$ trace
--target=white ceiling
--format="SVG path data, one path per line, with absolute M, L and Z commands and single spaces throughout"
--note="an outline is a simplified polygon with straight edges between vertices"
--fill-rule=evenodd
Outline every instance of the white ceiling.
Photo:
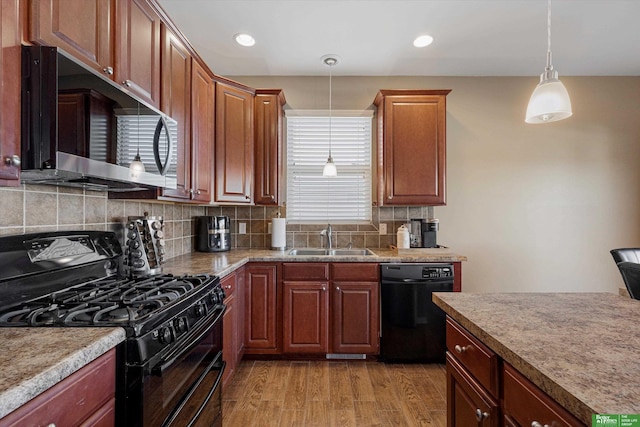
M 538 76 L 545 67 L 547 43 L 547 0 L 158 0 L 213 72 L 222 76 L 259 75 L 324 75 L 328 73 L 320 58 L 328 53 L 340 55 L 341 62 L 333 68 L 333 75 L 389 76 L 394 75 L 465 76 Z M 561 75 L 580 75 L 640 76 L 640 0 L 553 0 L 552 5 L 552 41 L 553 65 Z M 232 35 L 248 31 L 258 42 L 251 48 L 236 45 Z M 420 49 L 412 47 L 413 38 L 426 32 L 435 38 L 433 45 Z

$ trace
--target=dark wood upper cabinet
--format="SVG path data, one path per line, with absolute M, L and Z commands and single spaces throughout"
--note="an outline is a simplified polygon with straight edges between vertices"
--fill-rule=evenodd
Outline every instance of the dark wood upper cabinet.
M 190 138 L 191 118 L 191 55 L 179 38 L 163 24 L 161 28 L 162 52 L 162 71 L 161 110 L 177 121 L 178 125 L 177 145 L 177 189 L 165 189 L 164 195 L 169 197 L 185 199 L 191 199 L 191 142 Z
M 378 160 L 378 205 L 446 205 L 446 96 L 451 90 L 381 90 L 376 97 L 374 103 L 377 107 L 378 143 L 378 153 L 382 153 Z
M 160 17 L 146 0 L 128 0 L 116 2 L 116 32 L 115 37 L 116 55 L 115 80 L 155 107 L 160 107 L 160 32 L 161 22 Z
M 229 81 L 216 80 L 215 161 L 215 202 L 251 204 L 252 200 L 253 166 L 253 104 L 254 90 L 240 85 L 236 85 Z
M 211 202 L 211 189 L 213 170 L 214 130 L 215 111 L 214 104 L 214 83 L 209 75 L 195 59 L 192 63 L 192 86 L 191 109 L 192 113 L 191 130 L 191 148 L 192 152 L 191 179 L 192 199 L 203 202 Z
M 30 21 L 29 36 L 30 40 L 39 44 L 59 47 L 97 71 L 113 79 L 115 65 L 114 56 L 114 32 L 115 0 L 30 0 Z
M 0 7 L 0 19 L 2 31 L 0 31 L 0 77 L 0 186 L 19 186 L 20 158 L 20 140 L 21 124 L 20 119 L 21 79 L 21 34 L 24 15 L 20 7 L 21 2 L 17 0 L 3 0 Z
M 286 103 L 283 91 L 279 89 L 256 89 L 254 108 L 254 120 L 255 124 L 254 133 L 255 137 L 254 158 L 255 169 L 254 182 L 254 201 L 256 205 L 278 205 L 280 200 L 280 175 L 282 171 L 283 108 Z

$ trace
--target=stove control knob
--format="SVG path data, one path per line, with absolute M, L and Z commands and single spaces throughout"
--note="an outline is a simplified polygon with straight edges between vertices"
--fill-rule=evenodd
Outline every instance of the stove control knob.
M 164 246 L 165 244 L 165 243 L 164 239 L 158 239 L 157 242 L 158 246 Z
M 186 331 L 187 327 L 186 319 L 184 318 L 179 318 L 174 321 L 174 327 L 178 333 L 181 333 Z
M 160 221 L 153 221 L 151 225 L 151 227 L 155 230 L 159 230 L 161 228 L 162 224 L 161 225 Z
M 206 309 L 204 305 L 205 304 L 200 303 L 199 304 L 195 306 L 195 312 L 196 316 L 201 317 L 205 315 L 206 313 Z
M 134 230 L 135 228 L 135 224 L 132 222 L 128 224 L 127 227 L 130 230 Z
M 164 234 L 162 230 L 159 230 L 155 232 L 155 237 L 156 239 L 160 239 L 163 238 Z
M 138 249 L 140 246 L 140 242 L 137 240 L 132 240 L 128 242 L 129 247 L 133 249 Z
M 135 268 L 142 268 L 145 266 L 145 262 L 143 259 L 137 258 L 132 260 L 131 261 L 131 265 Z
M 172 339 L 172 336 L 170 328 L 166 327 L 162 328 L 158 331 L 158 337 L 160 342 L 164 344 L 166 344 L 171 343 Z
M 142 256 L 142 251 L 138 250 L 140 249 L 135 249 L 130 252 L 132 257 L 137 258 L 141 258 Z
M 136 239 L 138 235 L 138 233 L 136 231 L 132 230 L 133 231 L 129 231 L 127 235 L 128 239 Z

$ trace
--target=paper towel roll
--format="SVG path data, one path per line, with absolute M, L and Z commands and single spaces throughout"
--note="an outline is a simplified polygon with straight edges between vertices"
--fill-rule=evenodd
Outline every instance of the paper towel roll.
M 272 241 L 271 248 L 274 250 L 284 250 L 286 246 L 286 218 L 273 218 L 272 221 L 271 234 L 272 232 Z

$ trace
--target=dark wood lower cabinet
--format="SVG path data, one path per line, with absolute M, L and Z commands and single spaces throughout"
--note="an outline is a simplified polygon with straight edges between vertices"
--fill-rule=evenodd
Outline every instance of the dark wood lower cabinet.
M 333 282 L 331 306 L 332 312 L 332 353 L 377 354 L 379 349 L 379 282 Z
M 290 282 L 284 281 L 283 324 L 284 328 L 283 335 L 283 352 L 288 353 L 328 353 L 328 319 L 329 295 L 327 282 Z
M 276 354 L 280 353 L 279 338 L 281 303 L 280 293 L 277 281 L 280 264 L 267 264 L 253 263 L 245 267 L 245 291 L 244 295 L 245 323 L 245 354 Z
M 499 405 L 496 399 L 489 395 L 484 389 L 464 368 L 450 353 L 447 353 L 446 361 L 447 383 L 447 422 L 449 427 L 468 427 L 472 426 L 485 427 L 496 427 L 500 425 L 499 409 Z

